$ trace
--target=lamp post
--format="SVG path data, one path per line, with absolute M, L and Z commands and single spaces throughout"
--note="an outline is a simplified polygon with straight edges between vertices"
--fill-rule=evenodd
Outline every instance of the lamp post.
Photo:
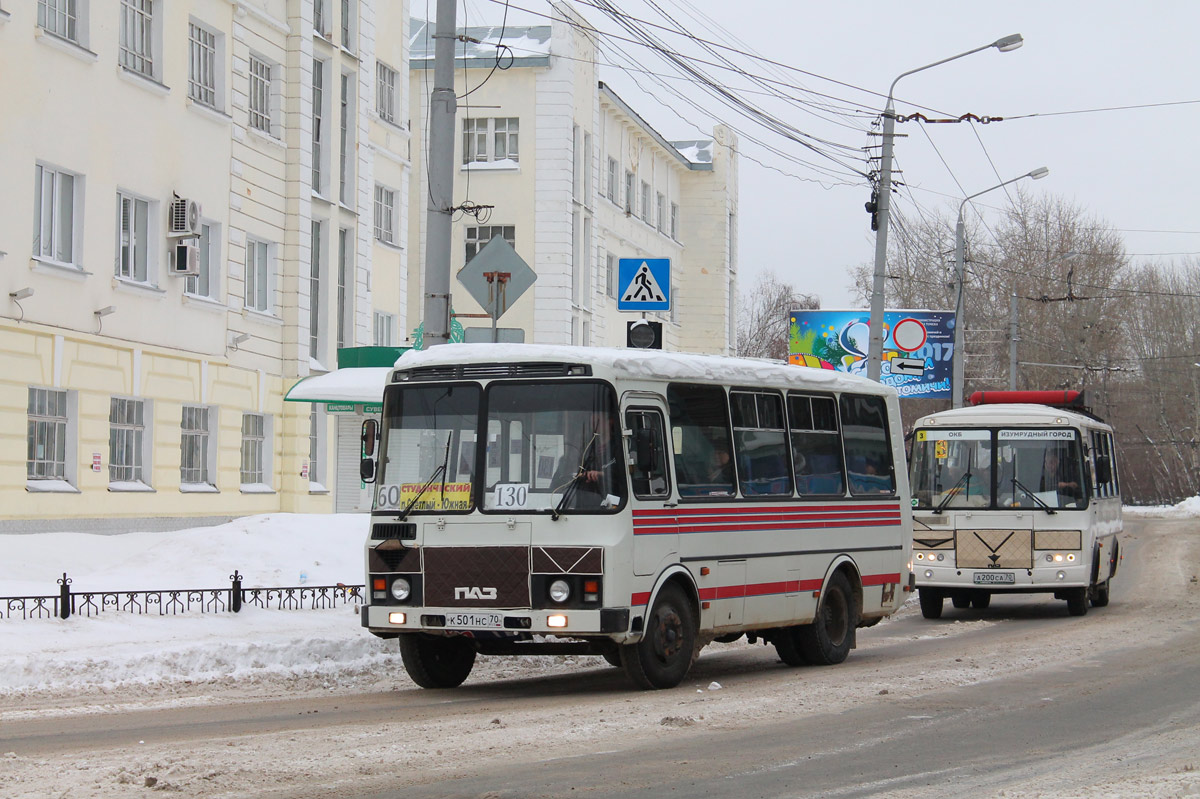
M 891 83 L 883 116 L 883 134 L 879 182 L 876 199 L 877 229 L 872 297 L 870 311 L 867 373 L 869 378 L 876 381 L 880 380 L 884 337 L 883 333 L 884 315 L 884 289 L 889 218 L 895 115 L 893 96 L 895 85 L 903 77 L 994 47 L 1001 52 L 1009 52 L 1022 46 L 1024 40 L 1020 34 L 1014 34 L 976 48 L 903 73 Z
M 1025 178 L 1037 180 L 1046 177 L 1049 173 L 1048 167 L 1040 167 L 1027 173 L 966 197 L 960 204 L 958 212 L 955 233 L 955 256 L 957 283 L 954 337 L 952 363 L 952 407 L 958 408 L 963 406 L 964 375 L 963 370 L 964 360 L 962 351 L 964 322 L 964 278 L 965 274 L 963 213 L 966 205 L 972 199 Z

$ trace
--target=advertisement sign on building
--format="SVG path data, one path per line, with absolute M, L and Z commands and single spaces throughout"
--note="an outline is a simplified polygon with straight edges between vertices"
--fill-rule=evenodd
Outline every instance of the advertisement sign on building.
M 954 313 L 950 311 L 908 310 L 888 310 L 884 316 L 885 333 L 881 381 L 896 388 L 901 397 L 951 398 L 951 384 L 954 325 Z M 793 364 L 828 369 L 866 376 L 869 345 L 869 312 L 865 310 L 822 310 L 792 311 L 789 316 L 789 362 Z M 892 371 L 891 362 L 898 358 L 904 369 Z M 919 371 L 914 361 L 923 362 Z

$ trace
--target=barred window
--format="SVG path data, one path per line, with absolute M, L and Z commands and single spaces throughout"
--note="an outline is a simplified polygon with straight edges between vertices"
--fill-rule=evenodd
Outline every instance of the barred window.
M 78 43 L 78 13 L 77 0 L 38 0 L 38 25 L 49 32 Z
M 651 190 L 650 185 L 645 181 L 641 181 L 641 206 L 640 208 L 642 220 L 648 224 L 651 224 Z
M 27 479 L 32 480 L 66 480 L 66 448 L 68 428 L 67 392 L 60 390 L 31 388 L 28 393 Z
M 679 221 L 679 205 L 673 202 L 670 207 L 670 235 L 672 239 L 678 241 L 679 237 L 679 229 L 678 225 Z
M 376 346 L 392 346 L 394 339 L 395 315 L 384 313 L 376 311 L 373 314 L 373 344 Z
M 109 476 L 110 482 L 143 482 L 144 401 L 112 397 L 110 403 L 110 431 Z
M 271 99 L 272 65 L 252 55 L 249 62 L 249 125 L 253 128 L 271 134 Z
M 209 425 L 210 411 L 208 407 L 184 405 L 182 410 L 181 431 L 181 469 L 180 474 L 181 484 L 208 484 L 212 482 L 208 465 L 209 461 L 210 429 Z
M 396 213 L 395 204 L 395 191 L 380 185 L 376 185 L 375 190 L 374 217 L 374 234 L 376 239 L 384 243 L 393 244 L 395 240 L 395 231 L 396 227 L 395 218 Z
M 666 215 L 666 208 L 665 197 L 663 193 L 659 192 L 656 196 L 656 225 L 659 232 L 665 233 L 667 224 Z
M 466 259 L 468 263 L 474 255 L 496 236 L 502 236 L 509 245 L 515 247 L 515 226 L 510 225 L 504 226 L 495 225 L 491 226 L 466 227 Z
M 194 23 L 189 23 L 189 97 L 198 102 L 211 107 L 216 107 L 216 80 L 217 38 L 216 34 Z
M 619 194 L 618 173 L 618 164 L 616 159 L 609 157 L 607 163 L 607 177 L 606 196 L 612 202 L 617 203 Z
M 397 74 L 395 70 L 381 62 L 377 62 L 377 111 L 380 118 L 391 123 L 396 123 L 397 100 L 396 96 Z
M 121 0 L 119 43 L 119 59 L 122 66 L 133 71 L 150 77 L 154 75 L 153 31 L 154 11 L 154 0 Z
M 264 433 L 265 423 L 263 414 L 245 413 L 242 420 L 242 434 L 240 480 L 242 484 L 259 484 L 264 483 L 264 449 L 265 437 Z

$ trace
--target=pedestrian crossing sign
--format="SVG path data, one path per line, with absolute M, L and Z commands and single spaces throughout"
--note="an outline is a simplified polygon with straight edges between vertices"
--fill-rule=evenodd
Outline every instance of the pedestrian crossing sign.
M 670 283 L 670 258 L 621 258 L 618 264 L 618 298 L 617 307 L 619 311 L 668 311 L 671 306 Z

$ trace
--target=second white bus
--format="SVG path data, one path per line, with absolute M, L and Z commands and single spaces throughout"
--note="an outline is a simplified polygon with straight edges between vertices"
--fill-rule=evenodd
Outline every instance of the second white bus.
M 896 393 L 886 386 L 835 372 L 753 360 L 636 350 L 464 343 L 407 353 L 398 361 L 385 390 L 378 456 L 364 460 L 363 477 L 377 482 L 366 556 L 369 603 L 362 610 L 362 625 L 378 636 L 398 639 L 405 669 L 421 687 L 454 687 L 467 678 L 478 655 L 585 653 L 602 655 L 643 688 L 670 688 L 683 681 L 702 645 L 746 636 L 772 644 L 788 665 L 839 663 L 855 645 L 855 631 L 897 610 L 911 590 L 911 515 Z M 375 448 L 373 421 L 363 429 L 367 453 Z

